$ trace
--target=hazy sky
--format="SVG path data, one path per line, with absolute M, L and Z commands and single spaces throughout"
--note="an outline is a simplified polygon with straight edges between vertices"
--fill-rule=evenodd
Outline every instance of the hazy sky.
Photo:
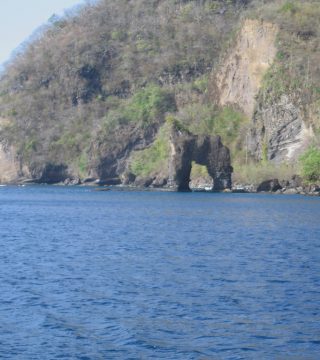
M 85 2 L 85 0 L 0 0 L 0 65 L 7 60 L 8 60 L 12 51 L 27 38 L 31 35 L 36 28 L 45 23 L 54 13 L 59 15 L 63 14 L 64 10 L 74 6 Z

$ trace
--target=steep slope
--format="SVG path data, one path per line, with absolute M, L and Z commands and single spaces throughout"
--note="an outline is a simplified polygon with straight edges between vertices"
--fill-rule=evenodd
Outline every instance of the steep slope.
M 276 37 L 279 30 L 277 26 L 274 24 L 257 20 L 246 19 L 243 24 L 237 38 L 235 47 L 230 53 L 216 76 L 216 82 L 218 90 L 216 94 L 219 98 L 218 102 L 220 106 L 232 105 L 237 104 L 248 118 L 252 118 L 255 106 L 255 99 L 261 87 L 263 78 L 269 68 L 272 64 L 275 58 L 277 50 L 275 46 Z
M 319 68 L 320 48 L 319 9 L 317 0 L 292 1 L 234 0 L 217 1 L 139 0 L 100 0 L 94 5 L 88 5 L 75 14 L 52 20 L 45 31 L 8 64 L 0 80 L 0 174 L 0 181 L 7 182 L 30 178 L 39 182 L 56 182 L 71 178 L 98 178 L 103 182 L 134 181 L 138 184 L 149 183 L 148 177 L 162 185 L 168 177 L 169 139 L 168 124 L 178 122 L 183 128 L 196 135 L 222 136 L 222 142 L 230 148 L 236 176 L 247 172 L 252 162 L 256 170 L 268 166 L 276 177 L 279 166 L 290 161 L 294 172 L 298 171 L 297 165 L 300 155 L 312 144 L 317 145 L 317 135 L 320 128 L 320 72 Z
M 237 106 L 251 121 L 251 125 L 248 131 L 248 148 L 256 159 L 266 159 L 278 162 L 295 161 L 315 137 L 314 133 L 319 127 L 319 94 L 318 90 L 320 53 L 319 46 L 319 23 L 315 20 L 320 16 L 316 1 L 294 2 L 287 1 L 265 5 L 259 8 L 260 20 L 250 19 L 245 20 L 237 38 L 235 48 L 231 50 L 216 75 L 215 80 L 216 88 L 214 94 L 220 106 L 230 105 Z
M 159 127 L 163 123 L 166 112 L 176 112 L 175 86 L 181 83 L 187 83 L 208 72 L 214 67 L 222 48 L 247 1 L 242 0 L 224 1 L 162 1 L 138 0 L 129 2 L 125 0 L 113 1 L 101 0 L 95 5 L 89 5 L 75 15 L 55 20 L 45 32 L 8 65 L 0 83 L 0 115 L 10 121 L 1 130 L 1 140 L 14 145 L 16 159 L 19 163 L 19 176 L 24 177 L 32 176 L 40 181 L 44 179 L 47 166 L 61 170 L 61 180 L 66 176 L 86 176 L 113 177 L 119 175 L 117 163 L 119 159 L 125 160 L 134 147 L 138 149 L 152 143 Z
M 320 14 L 319 1 L 287 2 L 281 3 L 277 10 L 269 6 L 264 9 L 265 17 L 272 17 L 274 22 L 277 22 L 281 30 L 277 38 L 277 55 L 273 64 L 264 79 L 263 85 L 258 95 L 251 134 L 251 151 L 259 158 L 264 158 L 277 162 L 289 161 L 294 163 L 309 145 L 317 141 L 317 133 L 320 126 L 319 107 L 320 93 L 319 89 L 320 75 L 319 63 L 320 55 L 320 25 L 319 20 Z

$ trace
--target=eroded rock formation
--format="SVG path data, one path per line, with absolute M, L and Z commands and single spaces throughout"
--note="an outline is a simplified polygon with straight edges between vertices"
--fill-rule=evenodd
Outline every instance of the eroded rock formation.
M 233 170 L 231 166 L 229 149 L 223 145 L 219 136 L 214 137 L 194 135 L 178 126 L 173 124 L 170 137 L 170 145 L 171 149 L 169 163 L 169 177 L 168 186 L 179 191 L 189 191 L 190 175 L 193 161 L 201 165 L 206 165 L 209 174 L 213 179 L 213 190 L 220 191 L 231 187 L 231 176 Z
M 262 100 L 258 105 L 252 121 L 252 127 L 249 139 L 249 150 L 259 159 L 266 157 L 268 159 L 279 163 L 283 161 L 294 161 L 298 158 L 312 140 L 314 136 L 312 128 L 306 125 L 305 116 L 298 100 L 294 101 L 288 95 L 283 95 L 278 102 L 270 104 L 265 104 Z

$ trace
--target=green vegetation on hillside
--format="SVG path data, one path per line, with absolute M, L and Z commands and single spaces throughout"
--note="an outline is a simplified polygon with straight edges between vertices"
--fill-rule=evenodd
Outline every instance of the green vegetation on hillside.
M 105 123 L 114 127 L 117 124 L 126 124 L 130 122 L 138 123 L 142 126 L 146 126 L 158 120 L 167 112 L 172 112 L 176 111 L 176 106 L 173 94 L 168 90 L 159 86 L 150 84 L 146 87 L 138 90 L 129 100 L 119 100 L 115 111 L 109 111 L 106 116 Z
M 263 180 L 270 179 L 289 180 L 298 173 L 298 167 L 294 164 L 286 164 L 288 163 L 277 164 L 270 162 L 260 162 L 252 161 L 250 158 L 247 163 L 241 163 L 237 162 L 233 164 L 234 168 L 234 173 L 233 180 L 235 184 L 248 184 L 256 186 L 260 184 Z
M 308 182 L 313 183 L 311 182 L 316 182 L 320 180 L 320 149 L 314 146 L 311 146 L 300 158 L 300 162 L 302 175 Z
M 225 145 L 229 147 L 234 161 L 239 160 L 245 155 L 240 151 L 245 145 L 245 134 L 247 130 L 249 120 L 245 115 L 231 107 L 224 107 L 221 109 L 214 106 L 208 102 L 206 103 L 197 103 L 188 105 L 181 110 L 177 115 L 177 117 L 182 124 L 190 131 L 195 134 L 212 136 L 217 135 L 221 136 Z
M 155 140 L 151 146 L 141 151 L 135 152 L 131 158 L 130 171 L 137 176 L 145 177 L 146 176 L 156 174 L 161 170 L 164 175 L 167 175 L 168 169 L 167 169 L 169 154 L 169 132 L 170 126 L 166 123 L 160 130 L 156 140 Z
M 7 66 L 0 82 L 0 117 L 10 120 L 10 125 L 2 128 L 0 134 L 1 139 L 14 145 L 21 160 L 26 163 L 41 162 L 65 163 L 69 166 L 76 167 L 83 173 L 85 167 L 79 164 L 79 158 L 100 156 L 108 148 L 112 148 L 113 134 L 119 128 L 134 123 L 142 127 L 152 126 L 154 122 L 163 122 L 164 112 L 177 111 L 172 96 L 179 84 L 194 83 L 194 92 L 204 93 L 207 83 L 207 75 L 218 62 L 219 56 L 244 7 L 244 0 L 222 1 L 187 1 L 167 0 L 163 1 L 149 0 L 134 1 L 120 0 L 114 1 L 100 0 L 62 18 L 52 17 L 42 33 L 38 34 Z M 101 152 L 96 145 L 102 143 Z M 97 154 L 91 153 L 98 150 Z
M 165 171 L 168 152 L 168 124 L 164 125 L 167 117 L 195 134 L 220 135 L 224 144 L 230 148 L 234 167 L 239 178 L 251 178 L 254 171 L 260 171 L 256 178 L 265 173 L 289 174 L 293 170 L 283 165 L 280 171 L 264 160 L 260 165 L 253 162 L 248 151 L 249 121 L 236 106 L 230 105 L 223 108 L 216 107 L 214 97 L 209 89 L 212 82 L 212 75 L 235 42 L 237 31 L 245 18 L 250 17 L 277 23 L 280 29 L 276 45 L 278 50 L 275 62 L 266 75 L 257 100 L 259 104 L 273 104 L 285 94 L 295 100 L 314 129 L 320 128 L 320 76 L 319 69 L 320 47 L 319 0 L 288 1 L 242 0 L 132 0 L 100 0 L 62 18 L 52 17 L 44 32 L 24 47 L 23 51 L 8 64 L 0 79 L 0 118 L 6 120 L 0 130 L 0 141 L 14 146 L 21 164 L 45 163 L 64 164 L 82 176 L 87 176 L 93 163 L 101 170 L 99 159 L 104 159 L 112 151 L 131 158 L 131 171 L 140 176 Z M 139 149 L 130 157 L 130 153 L 137 144 Z M 130 132 L 134 132 L 135 140 L 131 143 Z M 120 149 L 119 144 L 124 142 L 130 144 Z M 161 127 L 154 143 L 155 133 Z

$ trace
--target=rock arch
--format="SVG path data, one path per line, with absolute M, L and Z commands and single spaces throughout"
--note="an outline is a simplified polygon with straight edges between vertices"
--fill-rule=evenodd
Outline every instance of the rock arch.
M 170 137 L 170 150 L 168 186 L 179 191 L 190 191 L 189 184 L 192 165 L 192 161 L 206 166 L 209 174 L 213 179 L 213 186 L 212 190 L 219 191 L 226 189 L 231 188 L 231 177 L 233 169 L 231 165 L 229 149 L 223 145 L 219 136 L 212 137 L 206 136 L 194 135 L 187 131 L 180 128 L 176 124 L 172 126 Z

